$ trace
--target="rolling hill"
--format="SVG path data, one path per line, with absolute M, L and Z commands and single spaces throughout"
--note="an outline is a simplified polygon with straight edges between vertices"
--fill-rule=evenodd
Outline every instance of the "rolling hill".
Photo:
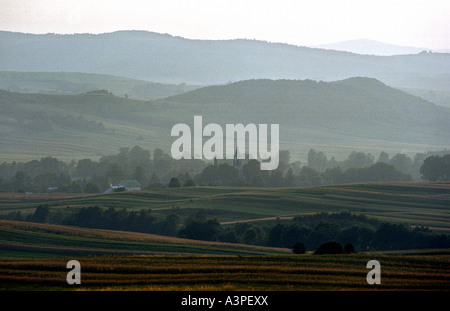
M 368 78 L 352 78 L 333 82 L 318 82 L 310 80 L 254 80 L 242 81 L 225 85 L 207 87 L 164 99 L 172 103 L 180 103 L 180 114 L 182 109 L 190 112 L 191 117 L 186 113 L 186 118 L 191 118 L 193 113 L 203 115 L 205 123 L 213 122 L 222 123 L 259 123 L 280 124 L 281 147 L 302 154 L 301 158 L 305 159 L 305 151 L 312 147 L 340 156 L 356 148 L 378 153 L 382 150 L 410 152 L 414 150 L 439 149 L 450 144 L 450 110 L 393 88 L 389 87 L 377 80 Z
M 114 233 L 98 230 L 82 230 L 52 226 L 0 221 L 0 230 L 15 238 L 10 244 L 10 250 L 4 248 L 4 242 L 0 242 L 1 255 L 0 266 L 0 291 L 5 291 L 9 298 L 14 291 L 19 291 L 23 300 L 24 292 L 38 290 L 37 296 L 43 296 L 42 291 L 68 290 L 135 291 L 219 291 L 225 294 L 229 291 L 244 291 L 352 290 L 373 290 L 373 285 L 366 284 L 367 262 L 376 258 L 382 265 L 382 283 L 376 290 L 448 290 L 449 280 L 449 253 L 445 250 L 430 251 L 407 254 L 382 254 L 378 253 L 343 255 L 289 255 L 289 250 L 239 245 L 234 245 L 234 249 L 227 249 L 225 243 L 208 244 L 196 241 L 174 244 L 168 239 L 156 242 L 151 240 L 144 234 L 131 236 L 127 231 Z M 81 265 L 81 285 L 73 286 L 67 284 L 67 262 L 76 259 Z M 179 306 L 179 302 L 169 298 L 169 305 L 175 309 Z M 203 251 L 206 255 L 199 255 L 188 251 Z M 165 293 L 157 292 L 158 296 Z M 111 302 L 109 294 L 107 300 Z
M 278 254 L 289 254 L 291 250 L 280 248 L 275 248 L 214 242 L 199 241 L 151 234 L 94 229 L 87 229 L 74 227 L 0 220 L 0 232 L 2 236 L 0 247 L 3 256 L 22 256 L 27 253 L 32 257 L 66 256 L 107 255 L 177 255 L 181 254 L 188 255 L 203 255 L 207 254 L 226 255 L 255 255 Z
M 60 35 L 56 34 L 38 35 L 1 31 L 0 36 L 0 56 L 0 70 L 7 71 L 69 72 L 82 72 L 114 75 L 159 82 L 197 84 L 221 84 L 231 81 L 254 79 L 308 79 L 330 81 L 344 79 L 357 76 L 365 76 L 375 78 L 395 87 L 448 90 L 450 75 L 450 54 L 428 53 L 382 57 L 303 47 L 253 40 L 191 40 L 164 34 L 142 31 L 120 31 L 95 35 L 89 34 Z
M 171 96 L 195 89 L 198 87 L 184 84 L 166 84 L 126 78 L 117 76 L 96 74 L 63 72 L 10 72 L 4 71 L 0 73 L 0 89 L 13 92 L 51 94 L 68 95 L 76 95 L 97 90 L 107 90 L 116 96 L 133 98 L 136 99 L 149 100 Z
M 370 55 L 387 56 L 398 55 L 417 54 L 424 51 L 429 51 L 430 49 L 425 48 L 405 46 L 401 46 L 395 45 L 373 40 L 363 39 L 359 39 L 355 40 L 352 40 L 319 45 L 313 47 L 324 49 L 334 50 L 366 55 Z
M 129 211 L 151 209 L 154 216 L 163 217 L 175 213 L 183 220 L 202 209 L 206 218 L 215 218 L 224 224 L 246 221 L 267 221 L 275 222 L 279 219 L 323 212 L 334 213 L 346 210 L 352 213 L 361 214 L 381 220 L 398 223 L 405 222 L 415 226 L 427 226 L 439 232 L 448 232 L 450 228 L 448 209 L 450 201 L 450 183 L 362 183 L 342 185 L 300 188 L 191 187 L 158 189 L 145 191 L 104 194 L 22 194 L 0 193 L 0 213 L 4 215 L 19 211 L 24 215 L 32 214 L 39 205 L 47 203 L 54 212 L 61 212 L 63 216 L 82 207 L 97 206 L 107 209 L 112 207 L 118 210 L 124 208 Z
M 366 78 L 352 78 L 333 82 L 318 82 L 310 80 L 249 80 L 223 85 L 206 87 L 155 101 L 144 101 L 114 96 L 107 92 L 94 92 L 76 95 L 29 94 L 0 91 L 0 107 L 2 111 L 0 118 L 0 154 L 3 161 L 36 159 L 45 156 L 53 156 L 65 160 L 85 158 L 97 158 L 102 155 L 115 153 L 120 147 L 131 147 L 137 144 L 149 150 L 160 148 L 169 151 L 174 138 L 169 135 L 172 126 L 181 122 L 192 125 L 194 115 L 202 115 L 205 123 L 217 123 L 223 126 L 230 123 L 280 124 L 280 148 L 290 150 L 294 159 L 305 160 L 309 148 L 315 148 L 342 159 L 354 150 L 363 150 L 377 155 L 383 150 L 389 153 L 413 153 L 447 148 L 450 144 L 450 109 L 430 103 L 422 99 L 389 87 L 377 80 Z
M 428 249 L 400 251 L 362 252 L 356 254 L 324 255 L 293 255 L 290 249 L 239 244 L 201 241 L 141 233 L 86 228 L 6 220 L 0 220 L 0 290 L 257 290 L 357 290 L 374 289 L 366 283 L 367 262 L 376 258 L 382 265 L 383 281 L 376 290 L 447 290 L 449 282 L 448 271 L 449 249 Z M 448 232 L 449 183 L 375 183 L 370 184 L 356 184 L 327 187 L 271 189 L 206 187 L 178 188 L 169 192 L 165 189 L 160 190 L 96 195 L 26 194 L 0 194 L 0 211 L 15 211 L 30 212 L 37 204 L 48 203 L 53 211 L 70 209 L 95 204 L 104 207 L 110 206 L 135 210 L 151 208 L 154 214 L 175 213 L 180 215 L 202 208 L 208 217 L 220 215 L 221 219 L 239 219 L 243 221 L 284 221 L 283 215 L 297 215 L 345 209 L 387 221 L 406 222 L 420 226 L 426 225 L 443 226 L 432 230 Z M 82 286 L 70 287 L 66 283 L 67 261 L 77 259 L 82 265 Z M 273 219 L 267 219 L 267 215 L 274 215 Z

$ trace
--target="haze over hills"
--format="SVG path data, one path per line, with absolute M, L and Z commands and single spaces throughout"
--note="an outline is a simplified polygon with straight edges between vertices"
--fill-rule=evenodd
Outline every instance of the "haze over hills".
M 117 96 L 148 100 L 161 98 L 182 93 L 197 88 L 197 86 L 182 84 L 168 84 L 158 83 L 109 75 L 82 73 L 58 72 L 14 72 L 0 71 L 0 89 L 6 90 L 14 92 L 74 95 L 96 90 L 107 90 Z
M 365 78 L 352 78 L 333 82 L 317 82 L 309 80 L 255 80 L 243 81 L 222 86 L 213 86 L 199 89 L 165 99 L 168 101 L 189 104 L 190 109 L 202 114 L 206 122 L 218 122 L 230 123 L 226 120 L 235 120 L 244 123 L 280 123 L 281 139 L 285 146 L 307 148 L 308 145 L 330 150 L 358 148 L 365 149 L 390 148 L 395 145 L 405 150 L 435 148 L 440 145 L 447 146 L 450 142 L 450 109 L 435 105 L 401 91 L 389 87 L 375 79 Z
M 307 79 L 333 81 L 358 76 L 364 76 L 376 78 L 389 85 L 397 87 L 443 90 L 448 90 L 450 83 L 450 54 L 428 53 L 384 57 L 363 55 L 252 40 L 190 40 L 169 35 L 142 31 L 121 31 L 96 35 L 92 34 L 59 35 L 55 34 L 36 35 L 1 31 L 0 36 L 0 70 L 7 71 L 76 72 L 84 72 L 115 75 L 158 82 L 197 84 L 211 85 L 250 79 Z
M 310 80 L 248 80 L 217 86 L 210 86 L 155 101 L 144 101 L 114 96 L 105 92 L 71 95 L 26 94 L 0 91 L 0 106 L 2 113 L 0 117 L 0 161 L 27 160 L 51 155 L 64 160 L 94 158 L 107 154 L 115 154 L 119 148 L 138 145 L 149 150 L 160 148 L 168 152 L 175 138 L 170 135 L 171 128 L 179 122 L 193 126 L 193 115 L 203 115 L 203 123 L 217 123 L 223 126 L 230 123 L 280 124 L 280 148 L 290 150 L 293 159 L 305 160 L 310 147 L 342 159 L 355 150 L 370 152 L 375 155 L 384 150 L 390 154 L 399 152 L 412 153 L 446 149 L 450 144 L 450 109 L 435 105 L 419 98 L 389 87 L 377 80 L 369 78 L 352 78 L 333 82 L 318 82 Z
M 351 40 L 326 44 L 316 45 L 311 47 L 330 50 L 343 51 L 357 54 L 368 55 L 388 56 L 397 55 L 417 54 L 423 52 L 423 51 L 427 52 L 431 50 L 426 48 L 420 47 L 401 46 L 368 39 L 359 39 L 355 40 Z M 440 51 L 444 52 L 448 53 L 450 51 Z

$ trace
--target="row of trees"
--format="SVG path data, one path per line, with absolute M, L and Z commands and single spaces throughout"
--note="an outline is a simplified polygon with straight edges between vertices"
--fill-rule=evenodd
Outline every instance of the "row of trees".
M 421 227 L 411 227 L 406 224 L 397 224 L 370 219 L 362 215 L 356 215 L 346 212 L 339 213 L 321 213 L 305 216 L 299 216 L 288 222 L 265 226 L 260 226 L 248 223 L 243 223 L 236 225 L 232 228 L 225 228 L 222 233 L 222 237 L 230 237 L 235 233 L 238 242 L 250 244 L 292 248 L 297 243 L 302 243 L 307 250 L 316 250 L 321 244 L 331 241 L 335 241 L 343 245 L 350 243 L 356 251 L 379 250 L 418 249 L 429 248 L 450 248 L 450 239 L 449 235 L 433 233 L 430 229 Z M 224 239 L 229 243 L 234 240 Z
M 22 111 L 15 116 L 18 127 L 36 131 L 51 131 L 54 126 L 69 128 L 95 133 L 105 133 L 109 132 L 102 122 L 86 119 L 82 116 L 64 115 L 57 113 L 52 113 L 41 111 L 32 111 L 26 112 Z
M 67 163 L 52 157 L 48 157 L 23 163 L 0 163 L 0 191 L 17 192 L 45 192 L 54 190 L 73 193 L 91 193 L 102 192 L 123 179 L 134 179 L 140 182 L 144 188 L 204 185 L 259 186 L 276 187 L 311 186 L 354 182 L 389 181 L 410 181 L 415 179 L 409 172 L 419 164 L 422 177 L 431 180 L 449 180 L 450 155 L 435 155 L 422 159 L 426 154 L 416 154 L 414 161 L 405 155 L 398 154 L 391 158 L 383 151 L 375 162 L 373 155 L 360 152 L 351 152 L 346 160 L 336 161 L 333 157 L 328 160 L 324 153 L 313 149 L 309 151 L 307 165 L 302 165 L 300 161 L 290 162 L 290 151 L 280 150 L 280 162 L 278 168 L 272 171 L 261 171 L 259 160 L 241 160 L 237 166 L 232 160 L 222 160 L 209 164 L 201 160 L 175 160 L 160 149 L 155 150 L 152 157 L 151 152 L 136 146 L 132 148 L 121 148 L 118 154 L 103 157 L 98 161 L 84 159 Z
M 302 166 L 295 175 L 293 168 L 289 167 L 285 170 L 279 169 L 269 172 L 260 170 L 260 162 L 256 160 L 249 160 L 240 170 L 227 164 L 213 165 L 208 166 L 194 179 L 197 184 L 237 186 L 276 187 L 297 187 L 326 185 L 359 182 L 412 181 L 411 176 L 400 172 L 391 165 L 383 163 L 377 163 L 369 167 L 359 168 L 350 168 L 344 171 L 339 167 L 328 169 L 324 172 L 320 173 L 310 167 Z
M 25 217 L 19 212 L 9 214 L 3 217 L 8 219 L 60 224 L 94 228 L 132 231 L 182 237 L 191 239 L 278 247 L 297 248 L 297 252 L 318 250 L 322 244 L 333 241 L 343 245 L 347 245 L 345 252 L 349 252 L 373 250 L 395 250 L 437 248 L 450 248 L 450 236 L 433 232 L 429 228 L 419 227 L 412 227 L 406 224 L 383 222 L 347 212 L 333 213 L 318 213 L 313 215 L 299 216 L 288 222 L 265 225 L 257 225 L 253 223 L 238 223 L 234 225 L 223 226 L 215 219 L 207 218 L 204 210 L 200 210 L 188 217 L 182 223 L 179 216 L 175 212 L 162 218 L 155 217 L 150 210 L 130 211 L 123 209 L 118 210 L 113 208 L 103 209 L 96 206 L 82 208 L 62 216 L 60 211 L 52 213 L 48 205 L 40 205 L 33 213 Z
M 386 152 L 382 151 L 377 158 L 369 153 L 359 152 L 354 151 L 349 154 L 348 158 L 342 161 L 338 161 L 332 156 L 329 160 L 323 152 L 310 149 L 309 151 L 307 160 L 308 162 L 307 166 L 319 172 L 324 172 L 328 169 L 339 167 L 344 171 L 350 168 L 362 168 L 369 167 L 376 163 L 385 163 L 394 166 L 396 169 L 404 174 L 411 175 L 413 180 L 428 179 L 421 170 L 422 165 L 426 159 L 432 156 L 436 156 L 441 157 L 450 153 L 448 150 L 444 150 L 437 152 L 416 153 L 412 158 L 407 155 L 400 153 L 398 153 L 391 157 Z
M 52 211 L 48 205 L 44 204 L 37 207 L 34 213 L 26 216 L 19 212 L 12 212 L 3 218 L 19 221 L 25 221 L 57 224 L 90 228 L 116 230 L 149 233 L 171 236 L 175 236 L 178 231 L 180 223 L 180 218 L 174 214 L 167 215 L 163 220 L 151 214 L 151 210 L 129 211 L 122 209 L 117 209 L 113 208 L 103 209 L 97 206 L 84 207 L 75 211 Z

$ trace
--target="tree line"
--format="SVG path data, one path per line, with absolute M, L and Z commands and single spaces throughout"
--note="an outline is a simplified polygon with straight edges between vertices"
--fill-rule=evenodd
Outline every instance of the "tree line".
M 260 171 L 261 162 L 255 159 L 233 160 L 216 160 L 212 163 L 201 160 L 175 160 L 160 149 L 155 149 L 153 153 L 138 146 L 131 148 L 121 148 L 118 154 L 101 157 L 98 161 L 86 159 L 66 163 L 51 156 L 26 162 L 0 163 L 0 192 L 45 192 L 54 191 L 72 193 L 100 193 L 122 180 L 131 179 L 139 181 L 144 189 L 167 187 L 186 187 L 198 185 L 276 187 L 297 187 L 327 185 L 357 182 L 388 182 L 417 180 L 417 176 L 432 181 L 445 181 L 450 179 L 450 154 L 446 154 L 447 150 L 434 154 L 430 153 L 416 154 L 414 160 L 403 154 L 397 154 L 392 157 L 382 151 L 377 160 L 369 153 L 351 152 L 346 160 L 338 161 L 332 156 L 329 160 L 323 152 L 310 149 L 307 161 L 304 165 L 299 161 L 291 161 L 290 151 L 280 150 L 280 160 L 278 168 L 272 171 Z
M 174 212 L 163 217 L 155 217 L 150 210 L 130 211 L 112 208 L 103 209 L 97 206 L 84 207 L 67 213 L 63 215 L 60 210 L 52 212 L 48 205 L 39 205 L 34 213 L 26 216 L 17 211 L 1 217 L 13 220 L 67 225 L 101 229 L 120 230 L 155 234 L 200 240 L 289 248 L 295 253 L 304 253 L 308 251 L 315 251 L 319 253 L 329 252 L 348 253 L 366 251 L 373 251 L 442 248 L 450 248 L 450 236 L 445 234 L 438 234 L 426 227 L 412 227 L 404 223 L 390 223 L 344 211 L 337 213 L 319 213 L 311 215 L 298 216 L 289 221 L 278 221 L 265 224 L 245 223 L 237 223 L 233 225 L 223 225 L 215 218 L 206 218 L 206 210 L 199 210 L 187 217 L 184 221 Z

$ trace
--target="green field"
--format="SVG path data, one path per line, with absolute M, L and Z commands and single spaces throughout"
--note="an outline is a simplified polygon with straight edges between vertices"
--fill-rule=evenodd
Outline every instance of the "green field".
M 59 211 L 64 214 L 77 208 L 91 206 L 123 208 L 129 210 L 151 209 L 154 216 L 164 216 L 175 212 L 182 219 L 203 208 L 208 218 L 216 218 L 224 224 L 239 221 L 273 220 L 320 212 L 339 212 L 343 210 L 392 222 L 406 222 L 414 226 L 426 226 L 437 232 L 448 232 L 450 228 L 450 183 L 366 183 L 302 188 L 252 188 L 206 187 L 171 188 L 143 191 L 93 195 L 53 194 L 20 194 L 0 193 L 0 213 L 5 214 L 20 211 L 24 214 L 31 213 L 41 204 L 48 204 L 52 211 Z
M 448 290 L 450 286 L 450 249 L 365 252 L 349 255 L 293 255 L 290 249 L 227 243 L 199 241 L 151 234 L 85 228 L 4 220 L 0 220 L 0 290 L 192 290 L 288 290 L 426 290 Z M 92 206 L 123 208 L 130 210 L 151 209 L 153 214 L 160 216 L 175 213 L 183 219 L 202 208 L 208 217 L 215 217 L 223 224 L 245 221 L 259 221 L 274 222 L 309 213 L 346 211 L 395 222 L 406 222 L 412 225 L 428 226 L 435 231 L 449 232 L 450 183 L 367 183 L 324 187 L 267 189 L 257 188 L 197 187 L 91 195 L 1 193 L 0 198 L 0 211 L 4 214 L 19 211 L 32 214 L 39 204 L 48 204 L 53 212 L 69 213 L 81 207 Z M 66 282 L 66 262 L 73 259 L 80 261 L 82 268 L 82 286 L 69 286 Z M 377 259 L 382 266 L 382 284 L 375 287 L 366 283 L 367 261 Z

